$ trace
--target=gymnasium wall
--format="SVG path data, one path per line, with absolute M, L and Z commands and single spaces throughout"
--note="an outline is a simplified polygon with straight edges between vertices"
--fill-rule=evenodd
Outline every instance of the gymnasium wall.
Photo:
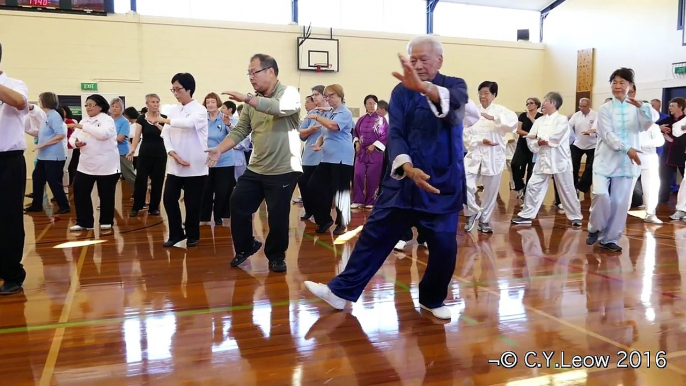
M 609 77 L 614 70 L 621 67 L 630 67 L 636 71 L 637 98 L 648 100 L 655 98 L 662 99 L 662 88 L 686 86 L 686 79 L 676 79 L 672 73 L 671 63 L 686 61 L 686 47 L 682 46 L 682 31 L 677 31 L 678 0 L 654 0 L 650 1 L 634 0 L 568 0 L 549 14 L 544 25 L 545 63 L 545 73 L 544 90 L 549 91 L 560 91 L 566 102 L 561 110 L 565 113 L 572 113 L 577 105 L 574 101 L 576 76 L 577 50 L 595 47 L 593 105 L 596 109 L 610 94 Z
M 0 13 L 0 31 L 4 52 L 2 67 L 9 75 L 23 80 L 28 84 L 31 99 L 36 100 L 40 92 L 49 91 L 64 95 L 81 95 L 80 82 L 98 82 L 99 92 L 126 95 L 128 104 L 142 108 L 145 94 L 152 92 L 160 94 L 163 103 L 175 103 L 170 87 L 170 79 L 176 72 L 190 72 L 196 77 L 197 85 L 196 97 L 201 98 L 211 91 L 219 92 L 227 90 L 252 91 L 246 74 L 250 56 L 257 52 L 267 53 L 275 57 L 279 63 L 281 82 L 300 87 L 304 98 L 312 85 L 339 83 L 344 87 L 349 107 L 362 108 L 363 96 L 372 93 L 386 100 L 397 82 L 390 73 L 400 69 L 396 53 L 405 51 L 410 35 L 334 30 L 334 38 L 340 39 L 340 73 L 322 74 L 297 71 L 296 38 L 303 32 L 299 26 L 262 25 L 151 17 L 132 14 L 102 17 L 5 11 Z M 464 77 L 468 83 L 471 97 L 476 100 L 478 83 L 485 80 L 498 81 L 501 92 L 498 102 L 514 110 L 522 110 L 526 98 L 532 95 L 543 95 L 543 44 L 443 38 L 445 49 L 443 73 Z M 313 37 L 328 37 L 328 29 L 313 29 Z M 33 162 L 32 140 L 26 157 L 31 170 Z

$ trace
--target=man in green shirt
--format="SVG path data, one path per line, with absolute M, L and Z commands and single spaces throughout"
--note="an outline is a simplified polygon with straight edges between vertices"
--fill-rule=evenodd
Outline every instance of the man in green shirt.
M 235 256 L 231 263 L 231 267 L 237 267 L 260 249 L 263 244 L 253 236 L 252 217 L 264 199 L 267 205 L 270 232 L 266 239 L 265 254 L 269 261 L 269 269 L 275 272 L 284 272 L 288 269 L 284 260 L 289 241 L 289 221 L 292 197 L 298 177 L 302 173 L 301 156 L 301 143 L 299 135 L 301 100 L 297 88 L 281 84 L 278 79 L 279 68 L 275 59 L 266 54 L 256 54 L 251 59 L 247 74 L 257 95 L 239 93 L 234 91 L 223 92 L 233 100 L 245 103 L 245 107 L 241 114 L 237 125 L 217 147 L 208 150 L 208 166 L 214 166 L 221 155 L 235 146 L 252 133 L 253 149 L 251 159 L 246 171 L 239 179 L 231 197 L 231 230 L 235 248 Z

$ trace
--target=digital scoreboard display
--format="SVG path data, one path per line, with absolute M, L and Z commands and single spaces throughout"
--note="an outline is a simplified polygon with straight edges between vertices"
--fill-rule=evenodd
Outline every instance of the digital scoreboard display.
M 113 0 L 0 0 L 0 9 L 27 10 L 46 11 L 69 12 L 83 13 L 104 14 L 107 12 L 113 12 Z

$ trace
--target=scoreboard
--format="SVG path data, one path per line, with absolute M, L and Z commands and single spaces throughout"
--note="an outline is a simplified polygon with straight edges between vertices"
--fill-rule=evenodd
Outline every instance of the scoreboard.
M 23 10 L 68 12 L 82 13 L 103 14 L 109 12 L 113 12 L 113 0 L 0 0 L 0 10 L 4 9 Z

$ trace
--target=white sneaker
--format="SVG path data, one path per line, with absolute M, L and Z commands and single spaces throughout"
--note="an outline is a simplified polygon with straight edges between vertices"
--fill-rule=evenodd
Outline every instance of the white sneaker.
M 363 204 L 356 203 L 352 203 L 354 204 L 351 204 L 350 208 L 353 209 L 357 209 L 363 206 L 361 205 Z
M 100 227 L 101 230 L 111 230 L 113 226 L 110 224 L 101 224 Z
M 311 281 L 305 281 L 304 283 L 307 288 L 316 296 L 323 300 L 329 304 L 334 308 L 338 310 L 343 310 L 346 304 L 346 300 L 339 297 L 332 293 L 328 286 L 320 283 L 316 283 Z
M 399 251 L 404 251 L 405 247 L 406 247 L 407 243 L 406 241 L 401 240 L 397 242 L 394 248 L 394 250 Z
M 647 215 L 644 220 L 647 223 L 659 224 L 663 224 L 663 220 L 662 222 L 656 215 L 652 214 L 653 215 Z
M 446 320 L 450 320 L 452 317 L 451 313 L 448 307 L 444 306 L 432 309 L 420 304 L 420 307 L 425 310 L 429 312 L 435 317 L 439 319 Z
M 686 218 L 686 212 L 678 210 L 675 213 L 669 217 L 673 220 L 681 220 L 685 218 Z
M 373 209 L 373 205 L 366 205 L 366 209 L 371 209 L 369 210 Z
M 85 228 L 78 225 L 76 225 L 69 228 L 71 232 L 77 232 L 89 230 L 93 230 L 93 228 Z

